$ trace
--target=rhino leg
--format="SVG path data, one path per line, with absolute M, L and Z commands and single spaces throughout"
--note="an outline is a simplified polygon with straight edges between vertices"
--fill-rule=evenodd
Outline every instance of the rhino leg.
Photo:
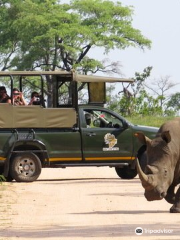
M 175 186 L 173 185 L 171 185 L 168 190 L 167 193 L 166 197 L 165 198 L 165 199 L 168 203 L 173 204 L 175 203 L 175 196 L 176 196 L 174 192 Z
M 180 213 L 180 187 L 179 187 L 176 193 L 175 198 L 175 202 L 171 208 L 170 209 L 170 213 Z

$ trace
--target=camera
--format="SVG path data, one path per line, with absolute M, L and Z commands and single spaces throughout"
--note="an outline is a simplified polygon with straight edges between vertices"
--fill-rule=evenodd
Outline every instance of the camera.
M 36 105 L 40 105 L 40 97 L 35 97 L 33 103 L 31 104 Z

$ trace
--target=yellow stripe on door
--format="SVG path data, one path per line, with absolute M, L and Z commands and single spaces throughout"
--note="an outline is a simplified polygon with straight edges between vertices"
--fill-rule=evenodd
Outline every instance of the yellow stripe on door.
M 95 160 L 135 160 L 135 157 L 89 157 L 85 158 L 86 161 Z M 57 161 L 80 161 L 83 159 L 81 158 L 51 158 L 49 159 L 50 163 L 52 160 L 52 162 Z

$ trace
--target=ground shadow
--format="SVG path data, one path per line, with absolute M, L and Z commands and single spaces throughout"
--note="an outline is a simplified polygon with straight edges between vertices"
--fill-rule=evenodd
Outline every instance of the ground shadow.
M 137 236 L 135 232 L 137 227 L 140 227 L 143 229 L 143 235 L 148 236 L 170 236 L 169 240 L 173 236 L 179 236 L 180 232 L 179 225 L 173 225 L 160 223 L 152 224 L 142 224 L 139 226 L 138 221 L 137 224 L 117 224 L 113 225 L 83 226 L 64 226 L 60 225 L 52 226 L 40 229 L 23 229 L 25 228 L 17 229 L 10 228 L 8 229 L 3 229 L 0 234 L 0 237 L 12 237 L 28 239 L 49 238 L 57 237 L 62 238 L 68 237 L 73 239 L 75 238 L 89 238 L 94 237 L 98 238 L 107 237 L 111 238 L 114 237 L 132 236 L 136 237 Z M 149 229 L 154 230 L 161 230 L 161 233 L 148 233 Z M 173 231 L 170 233 L 164 232 L 168 229 Z
M 160 214 L 169 213 L 168 209 L 167 211 L 155 210 L 119 210 L 117 211 L 101 211 L 87 212 L 81 213 L 83 212 L 72 213 L 70 214 L 85 215 L 97 215 L 95 214 L 102 215 L 111 215 L 116 214 L 121 215 L 121 214 L 125 215 L 123 214 L 127 215 L 130 214 L 128 215 L 137 214 L 143 214 L 154 213 L 158 214 L 156 213 Z

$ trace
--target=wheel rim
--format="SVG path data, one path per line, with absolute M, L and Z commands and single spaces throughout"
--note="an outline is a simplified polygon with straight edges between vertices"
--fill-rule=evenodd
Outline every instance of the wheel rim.
M 28 158 L 27 158 L 20 160 L 18 165 L 17 168 L 18 166 L 18 171 L 21 175 L 26 176 L 33 176 L 33 175 L 35 172 L 36 168 L 33 160 Z

